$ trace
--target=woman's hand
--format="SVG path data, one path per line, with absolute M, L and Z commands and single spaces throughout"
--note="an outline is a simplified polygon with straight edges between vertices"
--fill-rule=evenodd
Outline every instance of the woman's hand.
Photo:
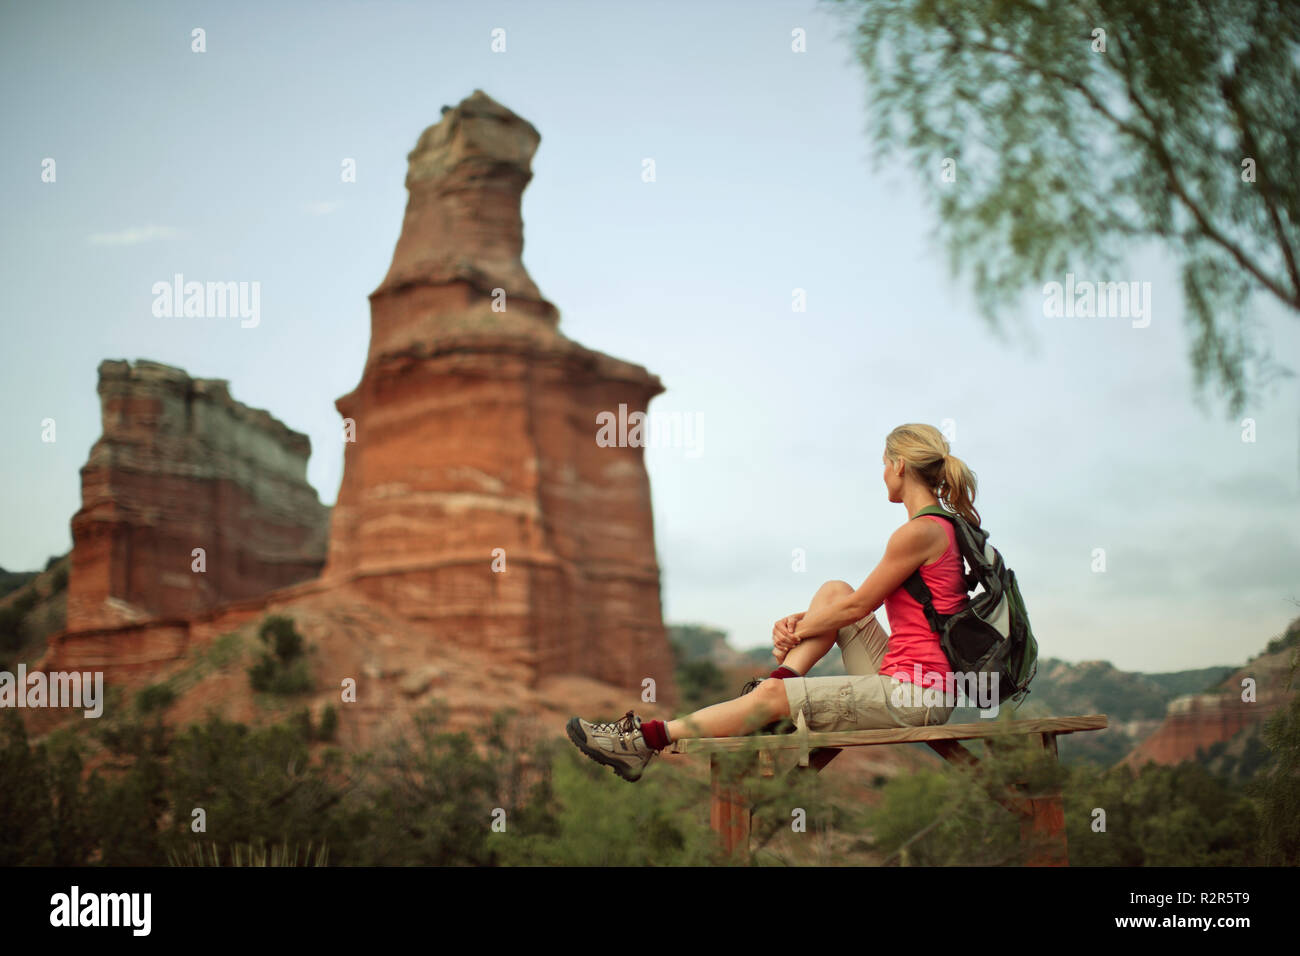
M 794 633 L 797 626 L 807 612 L 799 612 L 778 620 L 775 624 L 773 630 L 774 656 L 779 662 L 784 660 L 787 653 L 801 641 Z

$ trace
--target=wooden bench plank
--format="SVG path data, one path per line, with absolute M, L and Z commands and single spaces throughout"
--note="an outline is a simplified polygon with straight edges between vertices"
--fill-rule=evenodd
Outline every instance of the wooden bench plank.
M 1034 734 L 1060 734 L 1103 729 L 1109 727 L 1106 715 L 1085 715 L 1081 716 L 941 725 L 921 727 L 855 731 L 831 733 L 809 733 L 803 728 L 795 734 L 761 734 L 742 737 L 708 738 L 686 738 L 673 742 L 668 751 L 674 753 L 737 752 L 756 750 L 797 750 L 897 744 L 913 742 L 953 741 L 1002 736 Z

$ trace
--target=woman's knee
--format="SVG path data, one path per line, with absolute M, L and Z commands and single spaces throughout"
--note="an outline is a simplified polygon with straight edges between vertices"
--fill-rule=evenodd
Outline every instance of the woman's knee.
M 769 717 L 777 717 L 788 713 L 788 699 L 783 680 L 778 678 L 768 678 L 760 683 L 754 692 L 762 707 Z
M 814 600 L 824 600 L 836 598 L 853 592 L 854 588 L 849 584 L 842 580 L 831 580 L 825 582 L 816 593 Z

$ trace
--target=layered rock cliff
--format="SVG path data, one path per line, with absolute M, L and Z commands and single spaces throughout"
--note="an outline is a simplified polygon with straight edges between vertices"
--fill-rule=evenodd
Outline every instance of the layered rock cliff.
M 326 579 L 347 579 L 374 599 L 425 625 L 431 647 L 447 643 L 487 649 L 498 659 L 524 663 L 537 677 L 576 673 L 635 689 L 649 676 L 665 697 L 673 693 L 671 653 L 662 622 L 649 486 L 641 446 L 603 447 L 596 442 L 598 414 L 643 411 L 663 385 L 643 368 L 585 348 L 558 332 L 558 312 L 541 294 L 523 266 L 520 202 L 540 136 L 530 124 L 477 90 L 421 135 L 409 158 L 407 211 L 389 272 L 371 297 L 371 343 L 360 385 L 335 403 L 348 428 L 344 475 L 332 521 Z
M 1258 733 L 1259 726 L 1290 703 L 1296 691 L 1291 666 L 1291 656 L 1300 622 L 1292 622 L 1280 647 L 1260 654 L 1243 667 L 1228 676 L 1209 693 L 1182 695 L 1169 702 L 1164 721 L 1121 761 L 1136 769 L 1148 762 L 1171 764 L 1203 758 L 1217 745 L 1240 740 L 1243 734 Z M 1252 691 L 1243 701 L 1243 689 L 1252 686 Z
M 82 507 L 72 518 L 73 549 L 67 608 L 67 630 L 84 631 L 157 618 L 182 618 L 316 576 L 324 563 L 329 512 L 305 479 L 310 440 L 267 414 L 232 399 L 225 380 L 192 378 L 180 369 L 149 361 L 105 361 L 98 368 L 103 430 L 82 470 Z

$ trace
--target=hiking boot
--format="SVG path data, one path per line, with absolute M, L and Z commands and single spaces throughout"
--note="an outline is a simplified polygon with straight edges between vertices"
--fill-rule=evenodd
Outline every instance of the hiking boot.
M 758 733 L 768 734 L 787 733 L 793 733 L 796 729 L 792 720 L 788 717 L 781 717 L 760 728 Z M 770 679 L 780 679 L 782 678 L 756 677 L 747 682 L 743 687 L 741 692 L 742 696 L 749 693 L 765 680 Z
M 637 781 L 641 776 L 644 769 L 659 752 L 648 745 L 640 728 L 642 721 L 631 711 L 618 721 L 611 723 L 594 723 L 573 716 L 565 726 L 570 739 L 584 754 L 597 763 L 612 767 L 619 776 L 628 781 Z

